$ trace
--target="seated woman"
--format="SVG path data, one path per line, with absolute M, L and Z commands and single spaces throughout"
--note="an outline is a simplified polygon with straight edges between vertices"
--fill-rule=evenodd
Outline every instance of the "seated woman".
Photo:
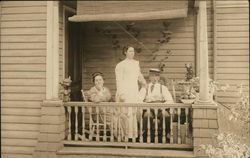
M 103 74 L 99 72 L 96 72 L 92 74 L 92 78 L 95 85 L 96 86 L 91 87 L 89 91 L 85 92 L 84 95 L 85 95 L 87 100 L 93 102 L 107 102 L 111 101 L 111 95 L 110 90 L 106 87 L 103 86 L 104 84 Z
M 83 98 L 85 102 L 89 102 L 88 101 L 96 103 L 103 102 L 107 102 L 111 101 L 111 95 L 110 90 L 106 87 L 103 86 L 104 84 L 103 74 L 100 72 L 96 72 L 92 74 L 92 79 L 95 85 L 85 92 L 82 91 Z M 98 107 L 94 106 L 90 109 L 89 107 L 88 110 L 89 110 L 88 113 L 92 116 L 91 118 L 92 122 L 92 126 L 85 129 L 87 133 L 93 137 L 96 137 L 96 133 L 97 134 L 95 130 L 97 125 L 99 128 L 104 127 L 104 118 L 106 117 L 107 128 L 109 128 L 110 125 L 109 124 L 111 121 L 109 115 L 110 117 L 110 113 L 108 108 L 106 112 L 104 112 L 104 107 L 99 107 L 99 113 L 97 116 L 97 108 Z M 97 124 L 97 118 L 99 118 L 98 126 Z M 99 136 L 101 137 L 103 136 L 103 132 L 101 135 L 101 132 Z M 90 126 L 90 124 L 86 125 L 86 126 Z M 95 122 L 95 126 L 94 124 Z

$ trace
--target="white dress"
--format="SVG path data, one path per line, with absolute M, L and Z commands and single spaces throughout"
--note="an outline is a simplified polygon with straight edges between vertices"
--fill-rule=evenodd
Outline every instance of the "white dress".
M 116 100 L 117 102 L 136 103 L 139 101 L 139 96 L 138 81 L 140 81 L 144 80 L 144 79 L 140 71 L 139 61 L 137 61 L 133 59 L 126 59 L 117 64 L 117 65 L 115 69 L 116 79 L 117 90 L 116 95 Z M 132 138 L 136 137 L 138 136 L 137 129 L 137 122 L 136 115 L 137 109 L 135 108 L 130 107 L 126 109 L 121 110 L 127 115 L 126 127 L 124 127 L 125 131 L 124 130 L 125 137 Z

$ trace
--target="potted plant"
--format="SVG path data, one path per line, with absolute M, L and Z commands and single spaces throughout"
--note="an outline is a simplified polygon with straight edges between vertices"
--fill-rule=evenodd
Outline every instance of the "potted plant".
M 58 84 L 62 85 L 61 86 L 60 95 L 60 99 L 64 100 L 63 101 L 63 102 L 67 102 L 70 101 L 70 93 L 71 91 L 70 86 L 72 82 L 70 75 L 69 78 L 66 78 Z
M 186 71 L 186 79 L 181 81 L 178 83 L 182 88 L 182 90 L 180 101 L 187 104 L 190 104 L 194 102 L 196 97 L 196 91 L 194 87 L 196 85 L 194 81 L 197 81 L 195 80 L 194 80 L 193 76 L 194 76 L 192 64 L 188 64 L 190 63 L 186 64 L 185 63 Z

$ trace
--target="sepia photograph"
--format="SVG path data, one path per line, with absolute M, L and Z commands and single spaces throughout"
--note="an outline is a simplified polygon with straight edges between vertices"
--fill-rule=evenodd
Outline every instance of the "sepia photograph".
M 0 4 L 0 43 L 1 139 L 1 158 L 186 158 L 250 158 L 250 119 L 249 96 L 249 0 L 88 0 L 22 1 L 2 0 Z

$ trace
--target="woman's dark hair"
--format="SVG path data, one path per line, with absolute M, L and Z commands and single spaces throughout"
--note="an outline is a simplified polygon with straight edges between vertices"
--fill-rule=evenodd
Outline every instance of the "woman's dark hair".
M 125 57 L 126 55 L 127 50 L 131 47 L 133 48 L 135 48 L 129 45 L 128 46 L 124 46 L 122 50 L 122 53 Z
M 99 76 L 101 76 L 104 80 L 103 75 L 103 73 L 99 72 L 94 72 L 92 75 L 92 81 L 94 82 L 96 77 Z

